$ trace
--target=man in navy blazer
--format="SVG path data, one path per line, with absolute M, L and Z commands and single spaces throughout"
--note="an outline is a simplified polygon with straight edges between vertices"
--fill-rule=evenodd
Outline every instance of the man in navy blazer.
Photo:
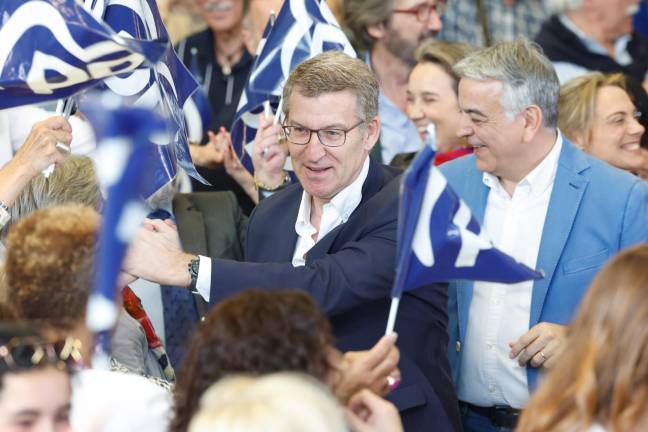
M 370 160 L 369 153 L 380 133 L 377 81 L 363 62 L 337 52 L 327 52 L 303 63 L 295 69 L 284 86 L 284 131 L 295 172 L 300 181 L 262 201 L 251 215 L 246 239 L 245 262 L 199 257 L 180 251 L 168 230 L 158 223 L 158 232 L 142 231 L 126 264 L 129 273 L 171 285 L 192 286 L 212 304 L 232 294 L 248 288 L 262 287 L 268 289 L 292 288 L 305 290 L 312 295 L 331 320 L 337 347 L 343 351 L 368 349 L 383 335 L 386 324 L 394 275 L 399 190 L 398 171 Z M 402 382 L 388 397 L 399 408 L 406 431 L 448 431 L 460 429 L 459 414 L 447 357 L 447 286 L 433 285 L 402 296 L 397 326 Z M 276 134 L 282 129 L 262 129 L 262 135 Z M 267 142 L 265 136 L 256 139 L 255 144 Z
M 537 381 L 539 372 L 559 362 L 564 339 L 565 329 L 596 272 L 606 260 L 625 247 L 648 240 L 648 184 L 633 176 L 582 153 L 556 130 L 559 82 L 550 62 L 535 45 L 527 41 L 499 44 L 471 55 L 456 65 L 455 70 L 461 78 L 459 85 L 459 104 L 463 114 L 460 132 L 475 149 L 475 154 L 446 164 L 440 167 L 454 190 L 469 206 L 496 246 L 523 262 L 544 272 L 544 279 L 512 285 L 462 281 L 451 283 L 449 290 L 449 355 L 460 402 L 463 426 L 466 431 L 511 430 Z

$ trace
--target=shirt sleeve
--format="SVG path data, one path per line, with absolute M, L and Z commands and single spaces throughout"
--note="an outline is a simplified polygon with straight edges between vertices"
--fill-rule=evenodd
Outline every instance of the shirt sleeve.
M 199 255 L 199 261 L 200 261 L 198 274 L 196 286 L 196 291 L 206 302 L 210 302 L 211 290 L 211 279 L 212 263 L 211 259 L 203 256 Z

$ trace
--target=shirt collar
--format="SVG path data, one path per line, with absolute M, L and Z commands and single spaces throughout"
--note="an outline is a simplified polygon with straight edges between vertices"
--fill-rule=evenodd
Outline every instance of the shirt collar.
M 588 51 L 597 54 L 609 56 L 607 50 L 598 42 L 586 34 L 565 14 L 561 14 L 559 18 L 562 24 L 579 38 Z M 627 47 L 631 39 L 631 34 L 626 34 L 616 39 L 614 44 L 615 52 L 615 56 L 614 60 L 620 63 L 626 59 L 629 55 Z
M 366 157 L 359 175 L 354 181 L 339 192 L 324 207 L 325 211 L 329 209 L 335 210 L 341 220 L 341 223 L 345 223 L 360 203 L 362 199 L 362 189 L 368 174 L 369 168 L 369 157 Z M 311 196 L 304 189 L 295 225 L 295 229 L 298 234 L 311 226 L 310 220 L 311 210 Z M 322 235 L 318 235 L 318 239 L 322 237 Z M 311 233 L 315 233 L 313 229 Z
M 542 161 L 517 184 L 520 185 L 528 185 L 531 195 L 538 196 L 552 185 L 555 178 L 559 158 L 563 143 L 562 133 L 558 130 L 556 141 L 552 148 Z M 498 177 L 492 174 L 483 172 L 483 183 L 488 187 L 499 192 L 503 189 Z

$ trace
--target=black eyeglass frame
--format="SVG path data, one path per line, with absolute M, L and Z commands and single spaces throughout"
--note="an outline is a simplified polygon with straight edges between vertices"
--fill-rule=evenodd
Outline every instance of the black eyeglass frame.
M 283 130 L 285 138 L 289 142 L 296 145 L 307 145 L 311 141 L 313 132 L 317 135 L 319 141 L 323 146 L 328 147 L 334 148 L 343 146 L 346 142 L 347 134 L 362 124 L 367 122 L 365 120 L 361 120 L 356 124 L 348 129 L 330 128 L 325 128 L 313 130 L 302 126 L 281 125 Z M 330 131 L 340 132 L 344 134 L 344 137 L 341 144 L 337 145 L 331 145 L 324 142 L 320 133 Z M 295 128 L 299 128 L 307 130 L 309 132 L 308 139 L 304 142 L 296 142 L 291 140 L 290 135 L 290 130 Z

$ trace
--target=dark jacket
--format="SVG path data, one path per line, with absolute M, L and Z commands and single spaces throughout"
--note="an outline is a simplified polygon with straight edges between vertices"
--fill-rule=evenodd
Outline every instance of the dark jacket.
M 295 224 L 303 190 L 299 184 L 295 184 L 261 202 L 250 217 L 246 245 L 246 263 L 215 259 L 212 264 L 211 302 L 217 302 L 230 295 L 252 287 L 271 289 L 291 288 L 304 290 L 311 294 L 330 319 L 338 348 L 342 350 L 365 350 L 374 345 L 384 333 L 390 304 L 390 294 L 394 277 L 398 205 L 400 180 L 397 176 L 398 171 L 372 161 L 362 192 L 362 201 L 347 221 L 319 240 L 307 254 L 305 267 L 293 267 L 291 263 L 297 239 Z M 404 382 L 389 397 L 399 409 L 407 431 L 446 431 L 459 429 L 459 417 L 456 396 L 453 389 L 447 355 L 447 286 L 435 285 L 403 295 L 396 326 L 401 354 L 400 368 Z

